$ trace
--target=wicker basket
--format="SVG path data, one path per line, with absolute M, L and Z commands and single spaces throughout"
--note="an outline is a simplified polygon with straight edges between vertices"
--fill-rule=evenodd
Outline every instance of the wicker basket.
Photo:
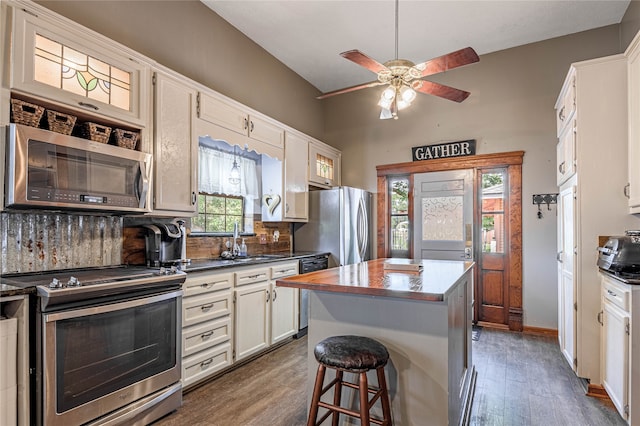
M 47 109 L 47 119 L 49 127 L 49 130 L 59 133 L 67 135 L 71 134 L 75 124 L 77 118 L 73 115 L 61 113 L 53 110 Z
M 45 109 L 41 106 L 23 101 L 18 99 L 11 99 L 13 123 L 15 123 L 27 125 L 33 127 L 39 127 L 39 124 Z
M 83 137 L 97 142 L 104 143 L 108 143 L 111 132 L 111 128 L 106 126 L 91 122 L 83 123 L 82 133 Z
M 136 146 L 139 137 L 139 133 L 125 130 L 123 129 L 114 129 L 114 134 L 115 140 L 117 145 L 121 147 L 134 150 Z

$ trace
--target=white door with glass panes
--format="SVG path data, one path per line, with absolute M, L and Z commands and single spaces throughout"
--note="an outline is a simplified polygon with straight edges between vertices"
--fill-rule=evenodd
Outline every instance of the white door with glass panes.
M 424 173 L 414 175 L 414 245 L 413 257 L 417 259 L 462 260 L 471 260 L 473 256 L 473 172 L 469 170 L 455 170 L 451 171 Z

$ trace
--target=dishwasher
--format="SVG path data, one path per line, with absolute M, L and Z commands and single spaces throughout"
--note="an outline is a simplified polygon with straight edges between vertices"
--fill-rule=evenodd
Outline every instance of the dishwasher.
M 320 270 L 328 269 L 328 254 L 321 255 L 318 255 L 307 257 L 300 259 L 299 269 L 299 273 L 302 274 Z M 302 337 L 307 334 L 308 320 L 308 291 L 310 290 L 301 289 L 299 293 L 300 300 L 299 309 L 299 330 L 295 337 L 298 338 Z

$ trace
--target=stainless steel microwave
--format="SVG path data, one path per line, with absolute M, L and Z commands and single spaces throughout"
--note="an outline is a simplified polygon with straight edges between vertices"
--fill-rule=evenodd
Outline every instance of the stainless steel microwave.
M 149 187 L 151 168 L 151 155 L 149 154 L 18 124 L 10 124 L 7 129 L 5 192 L 5 206 L 9 208 L 40 208 L 132 213 L 144 213 L 150 211 Z

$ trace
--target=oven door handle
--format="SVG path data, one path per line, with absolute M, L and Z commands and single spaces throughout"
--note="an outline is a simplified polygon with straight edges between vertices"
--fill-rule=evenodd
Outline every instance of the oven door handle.
M 133 300 L 126 301 L 110 304 L 70 310 L 58 312 L 48 313 L 44 313 L 44 321 L 49 322 L 94 315 L 117 311 L 145 305 L 183 296 L 183 290 L 179 290 Z

